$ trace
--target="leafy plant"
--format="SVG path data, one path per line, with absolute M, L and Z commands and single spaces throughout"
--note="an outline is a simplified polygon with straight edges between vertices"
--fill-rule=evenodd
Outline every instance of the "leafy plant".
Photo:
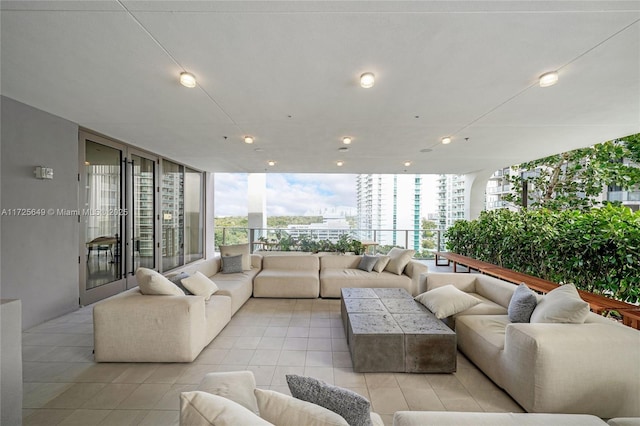
M 445 232 L 448 250 L 558 283 L 574 283 L 578 288 L 633 303 L 640 302 L 640 212 L 633 212 L 624 206 L 608 205 L 602 208 L 585 211 L 569 210 L 554 212 L 546 209 L 515 212 L 504 209 L 484 212 L 475 221 L 458 221 Z

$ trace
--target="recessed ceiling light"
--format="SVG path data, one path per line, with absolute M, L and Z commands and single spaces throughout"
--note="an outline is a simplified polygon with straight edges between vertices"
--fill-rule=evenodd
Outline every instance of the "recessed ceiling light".
M 444 139 L 443 137 L 441 141 L 442 143 L 443 144 L 449 144 L 451 142 L 451 138 L 449 137 L 444 137 Z
M 347 136 L 345 138 L 344 136 L 342 140 L 343 144 L 347 145 L 351 144 L 352 140 L 352 138 Z
M 252 136 L 246 135 L 248 136 L 244 136 L 244 142 L 247 144 L 252 144 L 254 142 L 254 138 Z
M 276 162 L 277 161 L 271 160 L 269 160 L 268 163 L 269 166 L 275 166 Z
M 542 74 L 539 78 L 539 86 L 542 87 L 548 87 L 553 85 L 557 83 L 558 79 L 558 73 L 555 71 L 551 71 L 553 72 L 549 72 Z
M 180 73 L 180 83 L 184 86 L 188 88 L 194 88 L 196 85 L 196 79 L 194 75 L 188 72 L 184 72 Z
M 344 164 L 344 162 L 340 160 L 336 162 L 336 164 L 338 167 L 342 167 Z
M 368 73 L 363 73 L 360 77 L 360 83 L 361 87 L 366 88 L 370 88 L 374 86 L 375 81 L 375 77 L 373 73 L 367 72 Z
M 405 161 L 404 164 L 405 167 L 407 167 L 411 166 L 411 162 L 409 161 Z
M 337 150 L 340 152 L 346 152 L 350 149 L 347 147 L 341 147 Z

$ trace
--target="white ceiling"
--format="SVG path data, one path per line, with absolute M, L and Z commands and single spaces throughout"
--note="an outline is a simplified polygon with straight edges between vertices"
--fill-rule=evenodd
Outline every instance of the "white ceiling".
M 231 172 L 402 173 L 463 173 L 493 169 L 640 132 L 640 1 L 158 1 L 88 1 L 1 1 L 1 91 L 4 95 L 65 118 L 93 130 L 208 171 Z M 559 70 L 560 82 L 549 88 L 537 87 L 537 76 L 549 70 Z M 186 89 L 178 84 L 178 74 L 185 69 L 198 77 L 198 88 Z M 357 77 L 366 70 L 376 74 L 375 87 L 360 89 Z M 344 135 L 354 137 L 348 153 L 338 153 Z M 256 137 L 253 146 L 241 142 L 245 133 Z M 438 140 L 450 134 L 454 141 L 448 146 Z M 274 168 L 265 165 L 272 159 L 278 162 Z M 346 162 L 341 169 L 334 164 L 337 160 Z

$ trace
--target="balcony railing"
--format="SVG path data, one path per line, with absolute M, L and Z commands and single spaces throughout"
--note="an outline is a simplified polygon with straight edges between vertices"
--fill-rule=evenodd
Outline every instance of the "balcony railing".
M 405 229 L 401 230 L 385 229 L 379 229 L 373 230 L 365 229 L 327 228 L 257 228 L 235 227 L 215 227 L 215 248 L 218 252 L 220 245 L 242 244 L 249 243 L 252 251 L 260 250 L 300 250 L 301 246 L 297 243 L 303 240 L 321 241 L 327 240 L 335 244 L 344 234 L 369 246 L 369 251 L 385 253 L 393 247 L 402 247 L 416 250 L 415 258 L 432 259 L 435 251 L 443 251 L 445 248 L 444 229 Z

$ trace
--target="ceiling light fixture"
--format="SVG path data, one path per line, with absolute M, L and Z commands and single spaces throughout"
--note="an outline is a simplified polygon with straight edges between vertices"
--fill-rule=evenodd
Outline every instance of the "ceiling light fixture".
M 269 160 L 268 163 L 269 166 L 275 166 L 276 162 L 273 160 Z
M 363 73 L 360 77 L 360 83 L 361 87 L 366 88 L 370 88 L 374 86 L 375 81 L 375 77 L 373 73 L 367 72 L 368 73 Z
M 347 136 L 348 137 L 343 137 L 342 141 L 343 143 L 343 144 L 347 145 L 351 144 L 352 140 L 352 138 Z
M 338 167 L 342 167 L 344 164 L 344 162 L 339 160 L 339 161 L 336 162 L 336 164 Z
M 553 85 L 557 83 L 558 81 L 558 75 L 557 71 L 551 71 L 553 72 L 549 72 L 542 74 L 539 78 L 539 86 L 542 87 L 548 87 Z
M 194 88 L 196 85 L 196 77 L 192 74 L 188 72 L 184 72 L 180 73 L 180 83 L 184 86 L 188 88 Z
M 443 139 L 442 137 L 441 143 L 443 144 L 447 144 L 451 143 L 451 138 L 449 137 L 444 137 Z
M 247 144 L 252 144 L 254 142 L 254 138 L 251 136 L 247 136 L 249 135 L 245 136 L 244 137 L 244 142 Z
M 405 161 L 404 164 L 405 167 L 407 167 L 411 166 L 411 162 L 409 161 Z

